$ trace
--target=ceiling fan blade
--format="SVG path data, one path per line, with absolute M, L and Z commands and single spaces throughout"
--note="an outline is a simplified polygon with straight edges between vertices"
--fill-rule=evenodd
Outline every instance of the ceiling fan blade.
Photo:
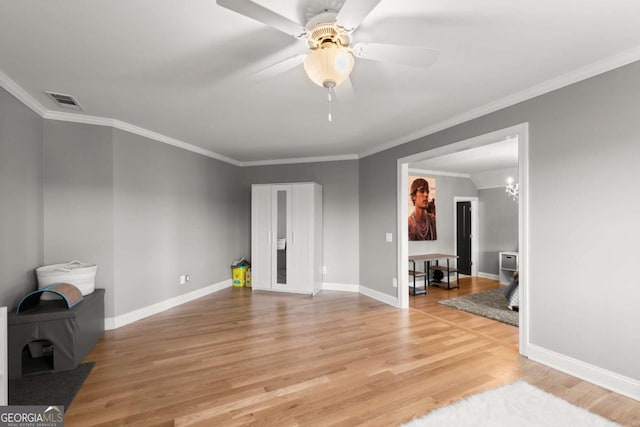
M 302 39 L 306 37 L 307 31 L 305 27 L 285 17 L 250 0 L 216 0 L 216 3 L 220 6 L 243 15 L 281 31 L 298 39 Z
M 435 63 L 438 58 L 438 50 L 424 47 L 402 45 L 359 42 L 354 45 L 352 49 L 353 55 L 358 58 L 370 60 L 392 62 L 420 68 L 426 68 Z
M 345 29 L 346 31 L 351 32 L 355 30 L 377 5 L 382 0 L 347 0 L 338 13 L 336 20 L 337 25 Z
M 248 76 L 249 80 L 260 80 L 269 78 L 285 72 L 303 63 L 307 55 L 306 53 L 301 53 L 296 55 L 289 57 L 264 68 Z

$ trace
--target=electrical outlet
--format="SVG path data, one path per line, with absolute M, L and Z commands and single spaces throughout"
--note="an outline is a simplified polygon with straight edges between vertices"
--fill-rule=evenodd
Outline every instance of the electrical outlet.
M 182 274 L 179 278 L 179 282 L 181 286 L 182 285 L 186 284 L 187 278 L 187 276 L 183 275 Z
M 392 242 L 393 240 L 393 234 L 391 233 L 386 233 L 385 238 L 386 242 Z
M 324 266 L 322 268 L 322 274 L 325 275 L 327 274 L 327 268 L 328 267 Z
M 392 278 L 392 284 L 393 288 L 397 288 L 398 284 L 397 283 L 397 278 L 393 277 L 395 278 Z

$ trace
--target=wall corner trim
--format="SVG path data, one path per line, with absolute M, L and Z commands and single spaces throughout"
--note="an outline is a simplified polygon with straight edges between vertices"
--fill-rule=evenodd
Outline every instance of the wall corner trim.
M 530 359 L 566 373 L 636 400 L 640 400 L 640 381 L 619 374 L 587 363 L 579 360 L 553 351 L 537 345 L 529 343 L 527 347 L 527 355 Z
M 142 308 L 114 317 L 105 319 L 105 330 L 112 330 L 164 311 L 221 290 L 232 286 L 231 278 L 227 280 L 198 289 Z

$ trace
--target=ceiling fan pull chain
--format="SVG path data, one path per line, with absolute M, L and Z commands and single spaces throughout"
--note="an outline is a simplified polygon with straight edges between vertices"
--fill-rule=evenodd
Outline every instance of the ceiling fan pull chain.
M 328 87 L 328 97 L 327 95 L 328 103 L 328 121 L 331 122 L 332 120 L 332 113 L 331 109 L 332 101 L 332 92 L 333 88 L 332 87 Z

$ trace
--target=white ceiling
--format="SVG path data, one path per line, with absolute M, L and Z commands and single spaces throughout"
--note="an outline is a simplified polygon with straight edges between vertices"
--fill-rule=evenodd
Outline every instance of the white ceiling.
M 441 156 L 431 158 L 422 161 L 409 164 L 409 173 L 463 176 L 470 178 L 478 189 L 500 187 L 504 186 L 509 176 L 517 181 L 518 177 L 518 138 L 508 138 L 501 141 Z
M 338 90 L 333 107 L 333 122 L 328 123 L 326 93 L 307 79 L 301 66 L 270 78 L 255 81 L 246 77 L 250 73 L 299 51 L 299 41 L 264 25 L 218 6 L 214 0 L 0 0 L 0 83 L 43 107 L 52 116 L 60 110 L 42 91 L 54 91 L 75 96 L 84 108 L 83 115 L 111 119 L 132 129 L 153 132 L 164 138 L 192 145 L 246 164 L 265 160 L 334 156 L 354 157 L 365 155 L 605 70 L 640 58 L 640 1 L 624 0 L 475 0 L 382 0 L 355 33 L 354 41 L 389 42 L 438 48 L 439 59 L 430 69 L 415 69 L 390 63 L 358 60 L 352 75 L 355 97 L 350 99 Z M 341 5 L 340 0 L 255 0 L 296 22 L 304 22 L 306 13 Z
M 419 162 L 411 163 L 409 168 L 444 172 L 458 174 L 466 174 L 468 175 L 491 171 L 514 168 L 518 169 L 518 142 L 517 138 L 509 138 L 505 140 L 433 158 Z

